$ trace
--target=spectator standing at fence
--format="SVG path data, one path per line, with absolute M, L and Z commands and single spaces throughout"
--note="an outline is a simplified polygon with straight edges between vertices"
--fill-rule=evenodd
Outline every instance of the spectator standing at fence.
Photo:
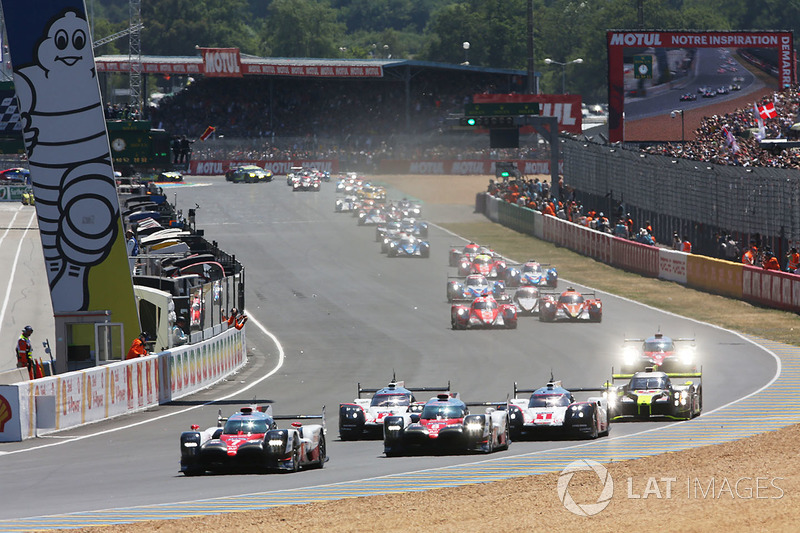
M 189 338 L 186 332 L 188 326 L 186 317 L 181 315 L 176 318 L 176 322 L 172 327 L 172 334 L 173 346 L 180 346 L 185 344 L 188 342 Z
M 692 243 L 689 241 L 688 236 L 684 235 L 681 244 L 681 251 L 682 251 L 686 253 L 692 253 Z
M 679 236 L 677 231 L 673 232 L 673 237 L 672 248 L 679 251 L 682 250 L 682 242 Z
M 744 253 L 741 260 L 743 264 L 752 266 L 755 265 L 757 253 L 757 249 L 751 242 L 751 245 Z
M 148 355 L 146 344 L 148 337 L 148 333 L 143 331 L 133 342 L 126 357 L 126 360 L 134 359 L 139 357 L 143 357 Z
M 779 262 L 777 258 L 768 246 L 765 250 L 764 257 L 762 263 L 762 267 L 767 270 L 773 270 L 780 271 L 780 266 Z
M 792 273 L 796 273 L 797 269 L 800 268 L 800 255 L 796 247 L 792 247 L 787 255 L 786 271 Z

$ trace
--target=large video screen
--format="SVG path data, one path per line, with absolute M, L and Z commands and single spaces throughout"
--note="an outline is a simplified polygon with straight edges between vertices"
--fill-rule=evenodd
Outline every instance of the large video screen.
M 705 113 L 714 114 L 719 110 L 750 106 L 765 93 L 789 86 L 795 82 L 792 32 L 732 32 L 608 31 L 607 36 L 609 67 L 609 142 L 654 140 L 681 141 L 694 123 L 684 124 L 690 116 L 693 120 Z M 676 116 L 681 119 L 672 123 L 657 122 L 653 119 Z M 658 123 L 673 127 L 657 127 Z

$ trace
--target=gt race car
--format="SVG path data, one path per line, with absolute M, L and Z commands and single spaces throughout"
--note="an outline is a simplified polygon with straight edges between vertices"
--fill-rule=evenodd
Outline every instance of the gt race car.
M 250 406 L 241 408 L 239 412 L 225 419 L 220 410 L 216 427 L 200 430 L 198 425 L 191 425 L 191 431 L 184 431 L 180 437 L 180 471 L 187 476 L 199 475 L 209 472 L 263 472 L 280 471 L 295 472 L 302 468 L 322 468 L 327 459 L 325 437 L 326 433 L 324 407 L 321 415 L 273 415 L 271 407 Z M 277 420 L 295 420 L 288 429 L 278 429 Z M 304 425 L 299 421 L 308 419 L 321 420 L 320 424 Z
M 539 320 L 545 322 L 564 321 L 581 321 L 602 322 L 602 305 L 601 300 L 594 297 L 594 293 L 587 293 L 583 294 L 570 287 L 556 298 L 555 294 L 541 294 L 539 305 Z
M 550 380 L 545 386 L 535 389 L 520 389 L 514 382 L 514 396 L 509 405 L 509 415 L 512 439 L 518 439 L 522 437 L 582 437 L 595 438 L 608 435 L 610 430 L 607 399 L 601 395 L 581 401 L 576 401 L 573 393 L 599 392 L 606 393 L 607 388 L 563 388 L 561 381 Z M 529 398 L 519 397 L 519 393 L 532 393 Z
M 509 287 L 522 286 L 543 286 L 556 287 L 558 278 L 557 270 L 554 267 L 544 268 L 550 265 L 542 264 L 536 261 L 531 260 L 521 265 L 508 266 L 505 271 L 504 276 L 506 283 Z
M 608 392 L 609 417 L 613 420 L 663 418 L 681 420 L 693 418 L 702 412 L 702 372 L 692 373 L 665 373 L 650 368 L 644 371 L 631 374 L 612 374 L 612 385 L 615 381 L 626 380 L 626 384 L 619 386 L 612 386 Z M 673 383 L 672 379 L 685 379 L 692 378 L 680 384 Z
M 388 243 L 387 256 L 391 258 L 400 257 L 413 257 L 428 258 L 430 255 L 430 246 L 428 242 L 409 235 L 403 235 L 397 240 L 390 240 Z
M 517 311 L 515 305 L 498 303 L 492 295 L 475 298 L 469 305 L 455 304 L 451 306 L 451 326 L 453 330 L 476 329 L 517 329 Z
M 507 301 L 509 298 L 505 290 L 505 284 L 501 281 L 495 280 L 491 282 L 480 274 L 473 274 L 465 278 L 448 276 L 447 287 L 447 296 L 448 302 L 461 301 L 471 301 L 478 297 L 491 295 L 498 301 Z
M 384 452 L 387 457 L 429 452 L 438 453 L 456 453 L 475 452 L 490 453 L 496 450 L 507 449 L 511 441 L 509 431 L 508 412 L 495 406 L 506 406 L 506 402 L 467 404 L 460 400 L 457 393 L 444 393 L 426 402 L 421 412 L 384 417 Z M 488 406 L 483 414 L 470 414 L 468 406 Z
M 235 167 L 228 171 L 225 176 L 227 181 L 230 181 L 234 183 L 258 183 L 271 182 L 273 179 L 273 172 L 254 165 L 242 165 L 244 166 Z
M 620 372 L 624 374 L 642 371 L 649 367 L 665 372 L 692 373 L 697 371 L 697 359 L 695 338 L 679 338 L 673 339 L 659 332 L 651 337 L 644 339 L 626 338 L 624 342 Z
M 358 383 L 358 396 L 352 403 L 341 403 L 339 410 L 339 434 L 341 440 L 353 440 L 361 438 L 383 438 L 384 418 L 405 413 L 421 412 L 425 402 L 416 400 L 414 392 L 441 392 L 450 393 L 450 383 L 441 387 L 405 387 L 404 381 L 398 381 L 393 377 L 392 381 L 384 388 L 363 388 Z M 362 397 L 368 393 L 374 393 L 371 399 Z

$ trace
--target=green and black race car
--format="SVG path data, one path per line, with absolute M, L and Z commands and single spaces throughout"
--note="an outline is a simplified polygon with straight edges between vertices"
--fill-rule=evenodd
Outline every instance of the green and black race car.
M 607 394 L 608 398 L 609 418 L 613 420 L 663 418 L 681 420 L 693 418 L 702 412 L 702 372 L 684 373 L 665 373 L 649 368 L 644 371 L 631 374 L 612 374 L 612 381 Z M 615 386 L 614 381 L 628 380 L 627 385 Z M 679 385 L 672 381 L 680 379 L 687 379 Z

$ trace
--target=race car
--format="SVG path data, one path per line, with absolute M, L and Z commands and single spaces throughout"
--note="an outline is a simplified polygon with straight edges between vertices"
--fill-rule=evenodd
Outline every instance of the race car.
M 404 218 L 400 221 L 401 227 L 401 231 L 407 234 L 416 236 L 417 237 L 426 238 L 428 235 L 428 223 L 423 221 L 419 221 L 413 218 Z
M 386 224 L 387 218 L 384 209 L 381 207 L 375 206 L 371 206 L 366 208 L 358 213 L 357 221 L 358 225 L 381 225 Z
M 480 247 L 477 243 L 471 242 L 462 247 L 451 246 L 449 253 L 449 266 L 458 267 L 461 263 L 463 259 L 468 257 L 470 262 L 477 253 Z
M 399 210 L 403 218 L 417 218 L 421 216 L 422 212 L 422 207 L 420 203 L 412 202 L 405 198 L 394 204 Z
M 506 402 L 468 404 L 486 406 L 485 414 L 470 414 L 468 405 L 460 400 L 457 393 L 443 393 L 427 401 L 420 413 L 408 413 L 384 417 L 384 452 L 387 457 L 427 452 L 448 453 L 481 452 L 485 453 L 508 448 L 511 442 L 509 434 L 508 412 L 496 408 L 507 406 Z
M 478 297 L 487 296 L 491 294 L 496 300 L 501 301 L 510 299 L 505 290 L 505 284 L 501 281 L 494 281 L 490 282 L 482 274 L 473 274 L 465 278 L 457 277 L 448 277 L 447 286 L 447 296 L 448 302 L 461 301 L 471 301 Z
M 679 338 L 673 339 L 658 332 L 653 336 L 645 339 L 625 338 L 623 347 L 622 362 L 620 371 L 624 374 L 643 370 L 649 367 L 654 367 L 658 370 L 666 372 L 697 372 L 697 359 L 695 338 Z
M 363 199 L 371 199 L 378 203 L 386 203 L 387 193 L 385 187 L 366 184 L 356 190 L 356 194 Z
M 402 233 L 401 228 L 401 223 L 396 220 L 388 220 L 385 224 L 381 224 L 376 226 L 375 237 L 375 242 L 383 242 L 385 237 L 390 236 L 396 236 Z
M 495 328 L 516 329 L 517 325 L 517 311 L 515 305 L 498 303 L 492 295 L 475 298 L 469 305 L 455 304 L 451 306 L 451 326 L 453 330 L 476 329 L 491 329 Z
M 339 434 L 341 440 L 353 440 L 361 438 L 378 438 L 383 436 L 384 420 L 387 416 L 391 416 L 409 412 L 421 412 L 425 402 L 416 400 L 413 392 L 450 392 L 450 383 L 442 387 L 405 387 L 404 381 L 397 381 L 394 376 L 386 387 L 373 389 L 363 388 L 358 383 L 358 397 L 351 403 L 341 403 L 339 410 Z M 363 398 L 362 394 L 374 393 L 371 399 Z
M 390 240 L 388 244 L 387 256 L 391 258 L 400 257 L 413 257 L 428 258 L 430 255 L 430 246 L 429 242 L 417 238 L 411 235 L 404 235 L 397 240 Z
M 248 406 L 228 418 L 223 418 L 220 409 L 216 426 L 201 431 L 198 425 L 191 425 L 191 431 L 184 431 L 180 437 L 180 471 L 187 476 L 199 475 L 209 472 L 260 472 L 283 471 L 296 472 L 301 468 L 322 468 L 327 459 L 325 438 L 326 434 L 324 406 L 322 415 L 272 415 L 272 407 Z M 295 420 L 288 429 L 279 429 L 275 423 L 279 420 Z M 299 420 L 320 419 L 320 424 L 303 425 Z
M 518 315 L 530 315 L 530 316 L 538 314 L 540 310 L 540 290 L 538 287 L 531 285 L 526 285 L 515 289 L 511 298 L 517 309 Z
M 273 179 L 273 175 L 272 171 L 264 169 L 255 165 L 245 165 L 241 166 L 235 167 L 225 173 L 226 180 L 235 183 L 260 183 L 271 182 Z
M 574 393 L 600 392 L 606 394 L 607 388 L 564 388 L 561 382 L 551 379 L 545 386 L 537 389 L 521 389 L 514 382 L 514 393 L 509 405 L 509 415 L 512 439 L 549 436 L 558 437 L 585 437 L 594 438 L 608 435 L 610 430 L 607 400 L 601 395 L 581 401 L 575 401 Z M 519 397 L 519 393 L 531 393 L 530 397 Z
M 156 178 L 156 182 L 182 182 L 184 178 L 180 172 L 170 171 L 166 171 L 158 174 Z
M 348 195 L 348 196 L 337 198 L 335 200 L 335 212 L 350 212 L 354 210 L 359 204 L 358 198 L 354 195 Z
M 581 321 L 602 322 L 602 305 L 601 300 L 595 297 L 594 293 L 581 293 L 570 287 L 556 298 L 555 294 L 550 293 L 541 295 L 539 303 L 539 320 L 545 322 L 551 322 L 563 320 L 572 321 Z
M 680 101 L 696 101 L 697 97 L 696 98 L 696 94 L 690 92 L 684 94 L 680 96 Z
M 625 419 L 639 419 L 664 418 L 680 420 L 694 418 L 702 412 L 702 372 L 692 373 L 666 373 L 649 368 L 644 371 L 630 374 L 612 374 L 612 385 L 607 395 L 608 400 L 609 416 L 612 420 Z M 692 378 L 679 385 L 673 383 L 671 379 L 685 379 Z M 614 381 L 627 380 L 627 384 L 620 386 L 613 386 Z
M 292 183 L 293 192 L 303 191 L 320 192 L 321 182 L 318 176 L 307 173 L 303 173 L 299 178 Z
M 507 286 L 511 287 L 520 286 L 544 286 L 557 287 L 558 274 L 554 267 L 544 269 L 549 265 L 530 260 L 521 265 L 507 266 L 504 276 Z
M 480 253 L 470 260 L 461 259 L 458 275 L 465 276 L 471 274 L 481 274 L 490 279 L 502 279 L 506 269 L 507 265 L 504 259 L 488 253 Z

